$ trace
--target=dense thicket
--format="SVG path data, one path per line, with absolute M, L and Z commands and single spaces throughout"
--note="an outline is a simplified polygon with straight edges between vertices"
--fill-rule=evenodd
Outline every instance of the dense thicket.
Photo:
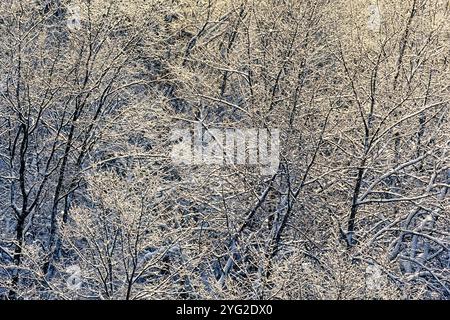
M 291 0 L 170 0 L 1 0 L 0 11 L 0 299 L 212 299 L 233 298 L 244 299 L 448 299 L 450 295 L 450 234 L 449 193 L 450 5 L 448 0 L 369 1 Z M 274 175 L 263 175 L 257 165 L 176 165 L 171 157 L 173 128 L 191 128 L 200 122 L 204 130 L 257 128 L 280 129 L 280 164 Z

